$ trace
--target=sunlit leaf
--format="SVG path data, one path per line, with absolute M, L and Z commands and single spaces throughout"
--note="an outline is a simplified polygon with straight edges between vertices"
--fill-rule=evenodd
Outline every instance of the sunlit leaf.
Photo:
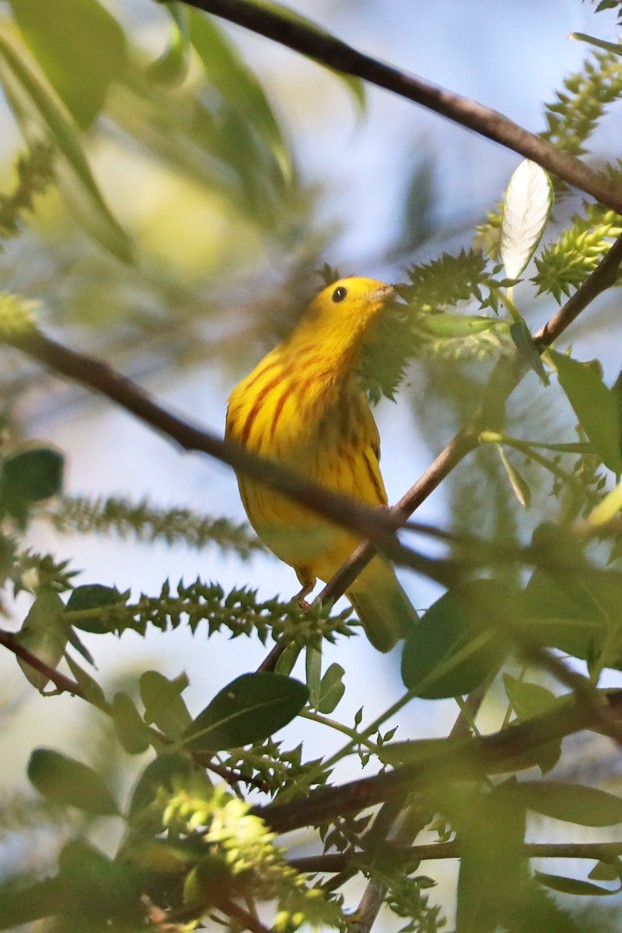
M 17 45 L 7 29 L 0 30 L 0 77 L 14 113 L 28 142 L 36 145 L 43 138 L 51 139 L 60 153 L 56 165 L 57 178 L 70 206 L 83 226 L 109 251 L 125 262 L 132 261 L 134 252 L 131 240 L 110 211 L 96 183 L 78 138 L 77 130 L 68 111 L 32 61 L 27 61 L 25 51 Z
M 111 82 L 123 74 L 126 61 L 126 46 L 123 30 L 108 10 L 96 0 L 62 0 L 62 16 L 56 3 L 37 0 L 11 0 L 11 6 L 22 35 L 48 79 L 81 128 L 87 128 L 98 115 Z
M 517 279 L 527 266 L 537 247 L 547 222 L 553 204 L 553 189 L 548 175 L 539 165 L 529 160 L 523 160 L 511 177 L 504 199 L 501 232 L 501 256 L 509 279 Z

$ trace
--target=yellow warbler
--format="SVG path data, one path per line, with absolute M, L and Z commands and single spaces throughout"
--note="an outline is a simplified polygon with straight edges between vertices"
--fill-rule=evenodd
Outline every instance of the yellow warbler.
M 291 335 L 267 355 L 231 393 L 227 413 L 226 436 L 263 457 L 275 460 L 329 489 L 374 506 L 386 505 L 387 498 L 379 467 L 379 434 L 356 370 L 364 342 L 382 307 L 396 295 L 392 287 L 369 278 L 345 278 L 324 289 L 314 298 Z M 360 542 L 357 537 L 244 474 L 238 474 L 240 492 L 248 517 L 261 539 L 278 557 L 293 567 L 303 587 L 301 597 L 312 591 L 317 578 L 327 582 Z M 417 617 L 390 564 L 376 555 L 346 591 L 374 647 L 387 652 L 406 634 Z

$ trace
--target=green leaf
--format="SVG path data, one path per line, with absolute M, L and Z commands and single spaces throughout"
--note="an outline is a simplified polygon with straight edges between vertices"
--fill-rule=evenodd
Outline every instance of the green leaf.
M 611 881 L 619 881 L 622 875 L 622 863 L 619 858 L 615 858 L 610 862 L 598 861 L 594 867 L 587 876 L 592 880 Z
M 509 460 L 501 444 L 495 444 L 496 448 L 511 485 L 513 491 L 518 501 L 525 509 L 529 509 L 531 502 L 531 490 L 525 479 Z
M 175 753 L 160 754 L 156 759 L 149 763 L 139 777 L 133 792 L 129 809 L 130 818 L 133 822 L 138 815 L 143 822 L 142 812 L 154 802 L 162 789 L 168 794 L 174 793 L 182 789 L 189 790 L 197 780 L 196 769 L 189 756 Z M 161 829 L 161 806 L 154 815 L 154 832 L 158 833 Z M 204 778 L 201 773 L 198 778 Z
M 188 74 L 191 48 L 189 38 L 190 10 L 175 0 L 168 0 L 164 7 L 172 21 L 169 27 L 169 44 L 165 51 L 149 68 L 148 72 L 151 79 L 166 85 L 175 85 L 181 83 Z
M 135 704 L 129 695 L 123 692 L 117 692 L 114 697 L 111 711 L 117 735 L 122 746 L 130 754 L 141 754 L 149 748 L 151 743 L 151 735 Z
M 33 604 L 25 619 L 17 636 L 20 643 L 32 654 L 51 668 L 56 669 L 64 654 L 67 642 L 67 627 L 63 617 L 65 605 L 57 592 L 49 587 L 41 587 Z M 28 680 L 39 690 L 43 690 L 49 679 L 27 662 L 18 657 L 18 663 Z
M 81 689 L 83 694 L 86 699 L 95 706 L 101 709 L 107 709 L 107 704 L 104 691 L 94 678 L 89 674 L 67 653 L 65 657 L 66 662 L 73 676 Z
M 0 881 L 0 930 L 12 930 L 25 924 L 29 924 L 38 919 L 55 915 L 64 903 L 66 893 L 58 878 L 49 878 L 25 885 L 23 875 L 10 878 Z
M 36 789 L 47 799 L 53 803 L 77 808 L 96 815 L 118 815 L 120 811 L 104 781 L 98 773 L 83 763 L 50 749 L 39 748 L 32 751 L 27 770 L 28 778 Z
M 553 200 L 553 189 L 548 175 L 540 166 L 529 160 L 523 160 L 511 177 L 504 199 L 501 232 L 501 256 L 509 279 L 517 279 L 527 266 L 539 243 L 551 211 Z
M 273 0 L 251 0 L 251 4 L 268 10 L 278 15 L 287 23 L 288 20 L 294 23 L 303 25 L 307 29 L 323 37 L 328 37 L 338 42 L 332 34 L 295 10 Z M 365 85 L 360 79 L 331 68 L 327 68 L 336 78 L 340 80 L 351 93 L 355 101 L 362 110 L 365 104 Z M 317 61 L 312 56 L 311 61 Z
M 7 458 L 2 465 L 1 477 L 3 490 L 32 502 L 42 501 L 60 493 L 63 479 L 64 457 L 59 451 L 46 447 L 40 447 L 26 450 Z
M 290 674 L 294 667 L 302 649 L 302 645 L 291 642 L 285 649 L 278 660 L 275 668 L 275 672 L 286 676 Z
M 507 323 L 496 318 L 473 315 L 428 312 L 421 315 L 419 322 L 424 330 L 435 336 L 447 338 L 454 338 L 465 337 L 484 332 L 496 327 L 506 329 Z
M 145 708 L 144 719 L 147 724 L 154 723 L 166 735 L 173 739 L 179 739 L 193 720 L 180 694 L 188 687 L 188 679 L 184 672 L 172 681 L 156 671 L 147 671 L 140 677 L 140 695 Z
M 309 699 L 309 689 L 297 680 L 273 673 L 254 673 L 240 676 L 223 689 L 199 715 L 185 732 L 185 744 L 193 749 L 223 750 L 256 742 L 268 737 L 294 719 Z
M 68 842 L 59 854 L 60 880 L 67 895 L 65 899 L 63 914 L 69 915 L 70 922 L 61 926 L 63 930 L 96 932 L 105 930 L 116 931 L 137 931 L 144 923 L 144 907 L 140 900 L 144 887 L 144 879 L 127 862 L 112 860 L 102 852 L 83 840 L 76 839 Z M 100 922 L 94 924 L 94 917 Z
M 0 473 L 0 501 L 3 508 L 8 514 L 15 518 L 22 527 L 26 524 L 30 509 L 33 503 L 43 501 L 57 495 L 62 489 L 64 458 L 60 452 L 47 447 L 38 447 L 19 452 L 3 461 Z
M 509 701 L 520 719 L 526 719 L 546 712 L 561 702 L 566 702 L 566 697 L 559 698 L 549 690 L 539 684 L 518 679 L 507 673 L 503 673 L 503 681 Z
M 617 474 L 622 473 L 622 441 L 617 397 L 604 383 L 597 362 L 582 363 L 550 349 L 548 354 L 557 372 L 559 381 L 578 419 L 590 442 L 607 467 Z
M 512 928 L 510 917 L 523 914 L 526 891 L 524 883 L 528 879 L 524 853 L 525 815 L 521 807 L 506 793 L 507 785 L 503 784 L 494 788 L 491 792 L 458 794 L 456 800 L 449 803 L 451 820 L 460 838 L 461 854 L 457 896 L 457 930 L 473 933 L 491 933 L 500 929 L 507 930 Z
M 534 342 L 528 327 L 524 321 L 514 321 L 510 326 L 510 335 L 520 355 L 524 361 L 536 374 L 545 387 L 549 385 L 550 381 L 537 348 Z
M 7 29 L 0 28 L 0 78 L 12 109 L 26 139 L 32 145 L 40 144 L 42 137 L 51 138 L 58 150 L 57 178 L 69 205 L 84 228 L 108 250 L 124 262 L 132 262 L 134 257 L 133 243 L 108 208 L 93 177 L 87 160 L 79 141 L 76 129 L 70 115 L 33 62 L 27 61 L 23 49 L 17 45 Z
M 201 60 L 210 81 L 223 95 L 227 101 L 238 109 L 252 125 L 273 154 L 284 178 L 289 180 L 293 172 L 292 158 L 271 105 L 261 85 L 253 73 L 242 60 L 235 46 L 215 19 L 196 10 L 188 9 L 191 42 Z
M 99 113 L 111 82 L 123 74 L 126 64 L 126 46 L 123 30 L 111 14 L 96 0 L 62 0 L 62 17 L 56 4 L 39 0 L 11 0 L 11 7 L 20 30 L 35 58 L 50 82 L 81 128 L 88 128 Z
M 84 631 L 100 634 L 108 633 L 110 630 L 108 625 L 100 619 L 92 615 L 93 611 L 122 602 L 125 597 L 114 587 L 110 587 L 99 584 L 87 584 L 74 588 L 67 603 L 66 612 L 72 613 L 72 617 L 68 620 L 71 625 Z M 86 613 L 81 619 L 79 613 Z
M 491 619 L 490 609 L 493 605 L 496 612 L 501 612 L 505 594 L 501 587 L 492 581 L 478 580 L 446 593 L 424 614 L 405 642 L 402 660 L 402 676 L 404 684 L 417 696 L 429 699 L 436 699 L 462 695 L 471 691 L 496 669 L 505 651 Z
M 305 658 L 306 685 L 309 691 L 309 701 L 311 706 L 317 710 L 319 706 L 321 691 L 321 678 L 322 658 L 321 641 L 317 645 L 311 644 L 306 647 Z
M 334 663 L 329 666 L 321 680 L 319 702 L 317 706 L 318 711 L 324 714 L 329 714 L 333 712 L 342 698 L 345 692 L 345 686 L 343 682 L 345 671 L 343 667 L 336 663 Z
M 549 781 L 545 782 L 526 782 L 514 784 L 512 793 L 523 806 L 534 811 L 556 819 L 584 826 L 601 827 L 615 825 L 622 822 L 622 799 L 604 791 L 576 784 Z
M 558 892 L 571 895 L 594 896 L 607 896 L 619 893 L 620 888 L 611 889 L 607 889 L 580 879 L 558 876 L 536 870 L 534 874 L 536 879 L 547 887 Z

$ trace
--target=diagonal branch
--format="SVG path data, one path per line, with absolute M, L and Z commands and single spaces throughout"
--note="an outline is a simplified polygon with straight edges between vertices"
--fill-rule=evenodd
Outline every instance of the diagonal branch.
M 241 26 L 312 58 L 322 64 L 338 71 L 361 79 L 421 105 L 535 162 L 576 188 L 587 193 L 622 214 L 622 191 L 605 177 L 595 172 L 583 163 L 515 123 L 504 115 L 477 102 L 440 87 L 362 53 L 329 34 L 266 6 L 243 0 L 184 0 L 187 4 Z
M 594 728 L 597 722 L 593 712 L 576 700 L 568 705 L 514 724 L 493 734 L 478 736 L 456 743 L 448 741 L 444 749 L 426 758 L 371 777 L 360 779 L 333 788 L 323 788 L 310 792 L 306 797 L 287 803 L 276 803 L 254 808 L 254 814 L 263 818 L 273 831 L 282 833 L 308 826 L 316 826 L 340 816 L 357 813 L 396 796 L 418 792 L 437 786 L 440 779 L 444 782 L 480 780 L 491 774 L 516 769 L 516 759 L 528 755 L 544 745 L 585 729 Z M 619 720 L 622 716 L 622 690 L 600 694 L 610 714 Z

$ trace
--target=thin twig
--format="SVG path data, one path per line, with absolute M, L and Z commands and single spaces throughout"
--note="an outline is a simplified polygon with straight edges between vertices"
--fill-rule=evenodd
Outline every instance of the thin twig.
M 535 162 L 576 188 L 589 194 L 622 214 L 622 193 L 619 187 L 564 151 L 556 149 L 552 144 L 518 125 L 504 115 L 477 102 L 440 87 L 362 53 L 322 30 L 316 29 L 266 6 L 241 0 L 184 0 L 190 5 L 244 27 L 338 71 L 361 79 L 423 106 Z

